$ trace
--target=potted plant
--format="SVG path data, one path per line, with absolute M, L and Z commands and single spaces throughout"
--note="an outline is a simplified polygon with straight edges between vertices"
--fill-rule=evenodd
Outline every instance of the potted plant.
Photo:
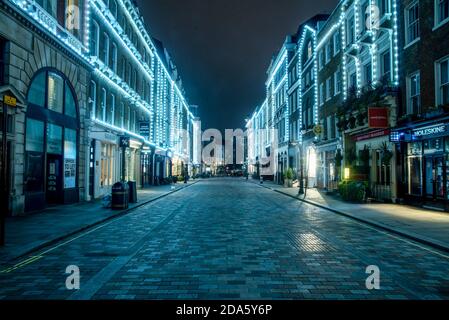
M 348 120 L 348 124 L 350 129 L 355 129 L 356 125 L 356 119 L 357 121 L 356 116 L 355 118 L 352 114 Z
M 341 168 L 342 164 L 343 158 L 342 154 L 341 149 L 338 149 L 336 154 L 335 163 L 336 161 L 336 166 L 337 168 Z
M 385 166 L 389 166 L 391 164 L 391 160 L 393 157 L 393 152 L 388 149 L 388 146 L 386 142 L 385 141 L 382 145 L 381 149 L 382 151 L 382 156 L 381 160 L 383 165 Z
M 292 187 L 293 183 L 294 172 L 293 171 L 290 167 L 284 174 L 284 186 L 290 188 Z

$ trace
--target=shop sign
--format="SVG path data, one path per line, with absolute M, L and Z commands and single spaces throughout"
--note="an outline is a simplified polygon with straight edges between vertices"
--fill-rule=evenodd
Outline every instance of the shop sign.
M 130 146 L 130 138 L 128 137 L 120 137 L 120 147 L 125 148 L 129 148 Z
M 363 135 L 361 135 L 354 137 L 354 140 L 358 142 L 372 139 L 381 137 L 386 136 L 390 134 L 390 130 L 380 130 L 382 131 L 377 131 L 368 133 Z
M 313 131 L 315 135 L 316 136 L 320 136 L 323 132 L 324 131 L 322 126 L 320 125 L 316 125 L 313 130 Z
M 3 99 L 5 104 L 11 107 L 16 107 L 17 105 L 17 99 L 14 97 L 8 95 L 4 95 L 4 99 Z
M 439 124 L 437 125 L 431 126 L 417 129 L 413 130 L 413 136 L 416 138 L 430 137 L 434 137 L 448 134 L 448 125 L 444 124 Z
M 389 127 L 388 114 L 388 108 L 382 107 L 384 108 L 373 108 L 373 107 L 368 109 L 369 127 L 372 128 L 387 128 Z
M 139 132 L 140 136 L 144 137 L 145 139 L 149 139 L 150 133 L 150 123 L 148 122 L 140 122 L 139 125 Z

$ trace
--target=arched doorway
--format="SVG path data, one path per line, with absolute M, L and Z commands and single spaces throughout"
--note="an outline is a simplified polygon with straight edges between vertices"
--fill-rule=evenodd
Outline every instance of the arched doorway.
M 62 73 L 53 69 L 43 69 L 36 73 L 31 82 L 27 95 L 28 105 L 25 127 L 25 168 L 24 177 L 25 211 L 32 211 L 41 209 L 49 205 L 74 203 L 79 201 L 78 182 L 78 153 L 79 121 L 77 101 L 72 85 Z

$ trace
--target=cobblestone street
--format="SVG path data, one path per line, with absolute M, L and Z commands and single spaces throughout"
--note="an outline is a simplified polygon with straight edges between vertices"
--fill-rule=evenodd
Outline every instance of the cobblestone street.
M 449 298 L 449 255 L 435 250 L 271 191 L 240 179 L 212 179 L 203 181 L 134 211 L 127 215 L 85 232 L 18 262 L 16 266 L 2 265 L 0 272 L 0 299 L 225 299 L 430 299 Z M 67 291 L 65 269 L 70 265 L 79 266 L 81 274 L 81 290 Z M 368 276 L 365 271 L 369 265 L 377 265 L 381 270 L 380 290 L 367 290 L 365 283 Z

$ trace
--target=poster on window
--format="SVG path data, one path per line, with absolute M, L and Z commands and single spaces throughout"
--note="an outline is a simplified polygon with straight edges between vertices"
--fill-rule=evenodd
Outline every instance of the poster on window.
M 64 188 L 66 189 L 75 188 L 76 186 L 76 160 L 74 159 L 65 159 L 64 168 Z

